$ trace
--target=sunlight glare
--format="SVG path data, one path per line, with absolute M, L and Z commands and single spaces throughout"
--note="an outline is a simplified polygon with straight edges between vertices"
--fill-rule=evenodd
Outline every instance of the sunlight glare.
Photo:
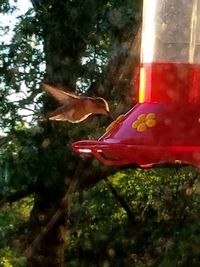
M 142 62 L 148 63 L 153 61 L 154 52 L 155 34 L 155 14 L 156 12 L 157 0 L 144 0 L 143 13 L 143 17 L 142 36 L 141 57 Z

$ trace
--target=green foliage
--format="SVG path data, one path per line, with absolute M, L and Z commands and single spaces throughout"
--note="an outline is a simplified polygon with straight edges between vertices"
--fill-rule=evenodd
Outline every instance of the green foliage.
M 80 195 L 76 194 L 74 200 L 70 215 L 72 226 L 71 230 L 72 236 L 69 242 L 69 250 L 66 254 L 66 259 L 68 266 L 134 266 L 138 267 L 149 266 L 163 267 L 174 266 L 185 266 L 191 263 L 191 266 L 198 266 L 198 261 L 200 244 L 199 219 L 199 190 L 197 190 L 199 182 L 196 176 L 196 170 L 192 168 L 184 168 L 180 169 L 172 168 L 163 168 L 152 170 L 131 170 L 127 172 L 119 172 L 112 177 L 112 183 L 113 185 L 129 206 L 135 219 L 134 222 L 128 217 L 126 211 L 112 193 L 106 183 L 102 182 L 92 189 Z M 190 182 L 194 180 L 193 192 L 186 190 L 191 187 Z M 77 261 L 73 260 L 76 254 Z
M 0 13 L 12 13 L 15 9 L 15 7 L 10 5 L 10 4 L 9 0 L 0 0 Z
M 32 209 L 33 199 L 30 197 L 28 197 L 11 206 L 10 209 L 5 210 L 1 212 L 0 217 L 0 226 L 1 224 L 0 233 L 0 239 L 1 237 L 0 244 L 0 248 L 1 247 L 6 244 L 5 239 L 6 238 L 8 239 L 13 237 L 14 232 L 16 236 L 17 230 L 18 232 L 21 226 L 23 230 L 23 226 L 24 224 L 28 219 L 30 214 L 31 207 Z M 22 235 L 23 233 L 23 231 L 22 230 Z
M 14 252 L 8 247 L 3 248 L 5 249 L 0 249 L 0 266 L 3 267 L 27 267 L 25 257 L 22 257 L 21 255 Z
M 200 226 L 199 222 L 194 222 L 196 223 L 188 224 L 187 227 L 183 226 L 178 229 L 178 230 L 175 234 L 173 242 L 168 250 L 165 254 L 159 265 L 159 267 L 178 266 L 184 267 L 188 266 L 197 267 L 199 266 L 200 244 Z
M 23 267 L 27 266 L 26 263 L 25 257 L 22 255 L 25 250 L 25 245 L 27 230 L 26 232 L 27 223 L 33 203 L 33 199 L 30 197 L 28 197 L 11 206 L 10 209 L 5 210 L 0 212 L 0 267 Z

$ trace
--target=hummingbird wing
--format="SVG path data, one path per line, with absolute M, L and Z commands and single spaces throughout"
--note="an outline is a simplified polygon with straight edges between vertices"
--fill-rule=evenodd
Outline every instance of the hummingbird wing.
M 80 103 L 81 100 L 77 100 L 79 101 L 72 103 L 68 105 L 64 105 L 58 108 L 49 115 L 49 120 L 64 121 L 68 121 L 72 123 L 77 123 L 86 119 L 91 114 L 87 109 L 84 104 L 85 103 Z
M 47 91 L 49 93 L 62 104 L 65 105 L 69 102 L 69 103 L 74 100 L 76 99 L 76 100 L 80 98 L 79 96 L 74 93 L 70 93 L 62 90 L 58 88 L 47 84 L 43 84 L 45 91 Z

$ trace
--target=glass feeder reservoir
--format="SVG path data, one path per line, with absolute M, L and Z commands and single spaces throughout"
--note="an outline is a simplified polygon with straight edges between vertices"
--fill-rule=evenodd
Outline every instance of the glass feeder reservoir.
M 137 164 L 142 167 L 150 167 L 156 164 L 166 163 L 175 164 L 173 163 L 189 164 L 200 167 L 200 120 L 200 0 L 143 0 L 143 19 L 140 72 L 138 94 L 138 104 L 125 114 L 121 116 L 107 128 L 106 133 L 97 140 L 87 140 L 75 142 L 72 147 L 75 152 L 82 154 L 92 155 L 96 157 L 105 164 L 112 165 Z

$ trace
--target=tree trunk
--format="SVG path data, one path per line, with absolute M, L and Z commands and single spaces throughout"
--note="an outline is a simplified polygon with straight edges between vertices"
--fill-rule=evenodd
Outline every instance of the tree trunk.
M 34 201 L 34 206 L 30 215 L 28 239 L 29 246 L 27 250 L 27 254 L 28 266 L 33 267 L 64 267 L 64 253 L 66 234 L 66 226 L 67 210 L 61 204 L 62 196 L 60 196 L 56 193 L 52 191 L 48 190 L 44 190 L 36 194 Z

